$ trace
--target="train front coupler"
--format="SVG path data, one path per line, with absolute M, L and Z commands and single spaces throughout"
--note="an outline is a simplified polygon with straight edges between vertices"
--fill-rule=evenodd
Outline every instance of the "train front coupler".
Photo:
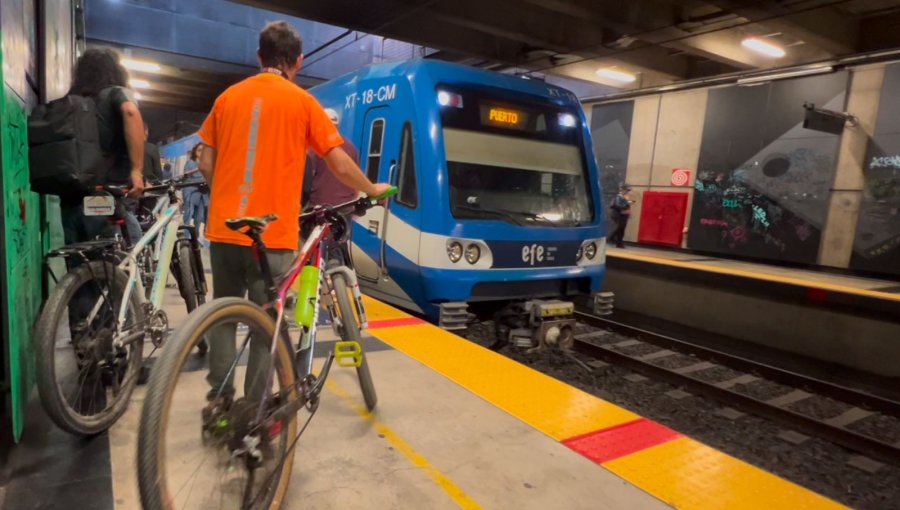
M 531 300 L 523 302 L 514 303 L 501 310 L 496 317 L 498 340 L 532 352 L 547 348 L 571 349 L 573 345 L 576 320 L 574 315 L 575 307 L 573 302 L 558 300 Z

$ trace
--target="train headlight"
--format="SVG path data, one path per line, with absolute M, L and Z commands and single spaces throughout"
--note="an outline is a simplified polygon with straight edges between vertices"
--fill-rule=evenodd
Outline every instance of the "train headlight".
M 437 92 L 437 99 L 440 106 L 448 106 L 458 108 L 463 108 L 463 99 L 462 95 L 442 90 Z
M 560 126 L 570 128 L 576 126 L 576 118 L 573 114 L 567 113 L 560 113 L 558 116 L 558 121 Z
M 465 257 L 467 262 L 473 265 L 477 263 L 481 256 L 481 250 L 478 245 L 474 244 L 469 244 L 466 248 L 465 253 Z
M 580 262 L 583 257 L 584 251 L 584 247 L 580 246 L 577 251 L 576 254 L 576 262 Z
M 589 260 L 593 260 L 597 254 L 597 247 L 596 243 L 592 241 L 592 242 L 588 243 L 584 248 L 584 254 Z
M 447 255 L 451 262 L 456 263 L 460 261 L 463 255 L 463 248 L 461 243 L 457 242 L 451 242 L 447 247 Z

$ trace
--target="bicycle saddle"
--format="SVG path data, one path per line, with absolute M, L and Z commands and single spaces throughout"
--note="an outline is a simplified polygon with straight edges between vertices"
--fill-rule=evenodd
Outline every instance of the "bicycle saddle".
M 246 228 L 250 230 L 254 230 L 260 232 L 264 230 L 269 223 L 278 219 L 277 215 L 273 214 L 270 214 L 263 217 L 248 217 L 233 219 L 229 219 L 225 221 L 227 227 L 232 230 L 240 232 Z

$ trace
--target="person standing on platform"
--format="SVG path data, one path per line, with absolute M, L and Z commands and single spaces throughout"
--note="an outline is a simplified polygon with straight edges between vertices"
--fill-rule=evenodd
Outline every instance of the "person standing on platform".
M 69 94 L 92 98 L 96 102 L 100 145 L 108 165 L 106 184 L 131 186 L 128 196 L 118 201 L 117 208 L 125 220 L 126 233 L 140 237 L 140 226 L 127 204 L 141 196 L 144 186 L 143 121 L 133 92 L 128 87 L 128 72 L 119 62 L 118 55 L 111 50 L 88 49 L 78 60 Z M 83 214 L 83 198 L 79 197 L 62 197 L 61 210 L 66 244 L 92 240 L 101 235 L 111 235 L 109 220 L 104 217 L 88 217 Z
M 612 213 L 612 218 L 616 225 L 615 229 L 609 237 L 610 244 L 614 244 L 619 248 L 625 248 L 624 243 L 624 237 L 627 224 L 631 214 L 631 206 L 634 202 L 631 197 L 631 187 L 626 184 L 621 185 L 618 193 L 610 206 Z
M 144 127 L 144 177 L 146 182 L 157 183 L 163 180 L 163 174 L 161 166 L 161 160 L 159 150 L 156 144 L 149 142 L 149 128 L 145 122 Z
M 342 183 L 329 168 L 326 160 L 311 150 L 307 152 L 307 170 L 305 180 L 308 179 L 309 197 L 304 207 L 314 207 L 318 205 L 336 205 L 353 200 L 358 196 L 358 192 L 352 188 Z M 358 151 L 350 141 L 345 139 L 341 147 L 354 162 L 358 164 Z M 337 128 L 339 124 L 339 116 L 335 110 L 329 108 L 325 111 L 331 123 Z
M 203 176 L 199 169 L 199 163 L 203 148 L 202 144 L 198 143 L 191 149 L 188 162 L 186 162 L 182 179 L 184 183 L 197 184 L 194 186 L 187 186 L 182 188 L 183 208 L 183 224 L 188 225 L 193 224 L 197 226 L 204 221 L 200 207 L 203 202 L 201 196 L 201 185 L 205 183 Z
M 267 247 L 268 262 L 276 278 L 289 269 L 299 242 L 299 219 L 306 152 L 308 147 L 323 157 L 341 182 L 370 196 L 377 196 L 390 188 L 388 184 L 372 184 L 341 147 L 344 141 L 315 98 L 292 81 L 302 65 L 302 42 L 296 30 L 286 21 L 268 23 L 259 35 L 258 56 L 262 71 L 230 87 L 219 96 L 199 132 L 204 149 L 200 157 L 200 168 L 211 188 L 207 237 L 211 241 L 210 252 L 214 298 L 244 296 L 259 304 L 267 302 L 267 291 L 249 239 L 245 235 L 229 230 L 225 223 L 226 219 L 277 214 L 278 220 L 269 224 L 262 237 Z M 209 371 L 207 380 L 212 389 L 207 395 L 211 406 L 225 405 L 235 392 L 228 378 L 231 362 L 236 354 L 235 325 L 223 325 L 210 332 Z M 250 346 L 244 392 L 247 399 L 258 400 L 265 389 L 262 384 L 269 353 L 266 344 L 254 338 Z

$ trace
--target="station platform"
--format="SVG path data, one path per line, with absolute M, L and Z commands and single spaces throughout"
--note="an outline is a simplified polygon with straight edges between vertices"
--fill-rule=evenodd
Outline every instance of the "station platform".
M 380 302 L 366 298 L 370 324 L 364 341 L 380 400 L 375 412 L 365 412 L 354 371 L 336 368 L 329 379 L 319 412 L 300 442 L 293 477 L 284 508 L 386 509 L 391 508 L 537 509 L 556 508 L 579 509 L 821 509 L 844 508 L 837 503 L 702 444 L 665 427 L 531 369 Z M 136 436 L 144 389 L 138 387 L 128 412 L 107 434 L 88 440 L 77 439 L 55 429 L 34 405 L 14 466 L 5 508 L 53 509 L 64 508 L 128 510 L 140 508 L 135 473 Z M 173 322 L 185 313 L 173 309 Z
M 680 251 L 642 246 L 629 246 L 625 249 L 617 248 L 609 248 L 606 256 L 616 261 L 625 261 L 640 262 L 681 269 L 706 272 L 711 274 L 750 279 L 773 284 L 793 286 L 809 290 L 825 292 L 900 303 L 900 281 L 896 281 L 839 274 L 721 258 Z
M 900 354 L 900 282 L 732 260 L 661 248 L 628 245 L 625 249 L 611 248 L 607 251 L 607 271 L 603 289 L 615 294 L 615 310 L 642 317 L 648 322 L 657 321 L 668 330 L 684 329 L 695 337 L 708 333 L 713 341 L 712 346 L 767 359 L 776 365 L 791 369 L 825 363 L 830 374 L 838 373 L 847 381 L 869 380 L 877 386 L 877 378 L 900 378 L 900 367 L 894 361 Z

